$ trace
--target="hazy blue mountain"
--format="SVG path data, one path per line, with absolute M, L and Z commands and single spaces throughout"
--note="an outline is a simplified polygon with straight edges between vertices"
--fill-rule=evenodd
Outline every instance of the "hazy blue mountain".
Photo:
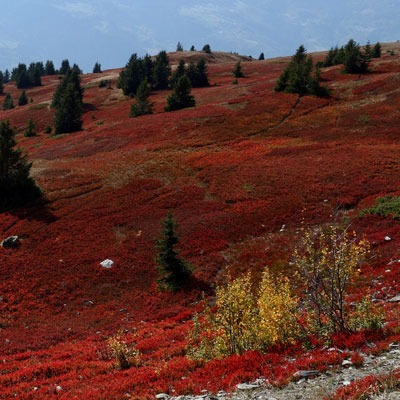
M 103 69 L 123 66 L 134 51 L 143 56 L 146 52 L 153 54 L 162 49 L 174 51 L 179 40 L 187 50 L 193 44 L 199 50 L 206 42 L 214 49 L 237 52 L 256 57 L 263 51 L 266 57 L 292 54 L 301 42 L 311 51 L 325 49 L 353 38 L 359 42 L 394 41 L 399 37 L 397 16 L 400 10 L 400 2 L 387 0 L 338 0 L 331 2 L 316 0 L 251 0 L 246 2 L 241 0 L 216 0 L 212 1 L 198 0 L 68 0 L 14 0 L 3 7 L 0 19 L 0 69 L 10 68 L 21 62 L 52 59 L 58 69 L 61 59 L 68 58 L 72 63 L 76 62 L 86 71 L 90 71 L 97 60 L 101 63 Z

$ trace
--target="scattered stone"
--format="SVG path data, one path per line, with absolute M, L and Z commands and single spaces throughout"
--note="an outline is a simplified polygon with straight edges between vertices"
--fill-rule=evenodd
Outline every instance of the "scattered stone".
M 154 397 L 157 397 L 155 398 L 159 400 L 164 399 L 168 399 L 169 397 L 169 395 L 164 393 L 159 393 L 161 394 L 158 394 Z
M 400 302 L 400 294 L 392 298 L 387 300 L 389 302 Z
M 391 261 L 386 265 L 391 265 L 395 263 L 400 263 L 400 259 L 396 259 Z
M 319 375 L 319 371 L 315 370 L 306 370 L 302 371 L 297 371 L 294 375 L 295 378 L 311 378 Z
M 387 236 L 385 236 L 385 241 L 390 241 L 393 239 L 391 237 Z
M 343 382 L 343 386 L 348 386 L 352 383 L 350 381 L 346 380 L 344 381 Z
M 56 387 L 56 391 L 58 392 L 62 391 L 62 387 L 58 385 Z
M 109 259 L 106 259 L 99 264 L 104 268 L 108 269 L 112 268 L 113 264 L 114 266 L 114 261 L 113 261 Z
M 348 360 L 343 360 L 342 365 L 342 366 L 347 368 L 351 366 L 352 364 L 352 362 Z
M 243 383 L 242 384 L 238 384 L 237 387 L 238 390 L 252 390 L 256 389 L 260 387 L 261 386 L 257 384 L 253 384 Z
M 286 227 L 286 226 L 287 225 L 283 224 L 280 230 L 280 232 L 281 232 L 285 231 Z
M 5 248 L 9 249 L 18 247 L 20 244 L 19 237 L 17 236 L 11 236 L 2 241 L 1 245 Z

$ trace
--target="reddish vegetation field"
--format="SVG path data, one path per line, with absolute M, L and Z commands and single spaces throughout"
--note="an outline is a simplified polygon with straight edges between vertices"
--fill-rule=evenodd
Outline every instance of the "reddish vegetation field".
M 182 394 L 207 390 L 233 389 L 235 385 L 262 375 L 279 385 L 291 380 L 294 372 L 300 368 L 326 369 L 328 365 L 340 364 L 347 353 L 332 352 L 328 357 L 317 342 L 311 353 L 297 346 L 260 355 L 254 352 L 204 364 L 185 359 L 185 336 L 191 325 L 190 319 L 203 290 L 211 296 L 221 273 L 230 267 L 234 274 L 253 268 L 257 273 L 267 264 L 274 268 L 286 266 L 296 242 L 296 232 L 303 220 L 308 226 L 328 222 L 334 208 L 354 217 L 353 227 L 371 241 L 373 256 L 363 272 L 358 292 L 370 289 L 384 299 L 400 293 L 400 263 L 386 264 L 399 255 L 400 221 L 375 217 L 356 218 L 359 209 L 372 204 L 377 196 L 400 195 L 400 58 L 386 55 L 372 63 L 372 73 L 361 77 L 340 74 L 340 66 L 323 69 L 322 80 L 334 91 L 331 99 L 302 98 L 272 91 L 277 78 L 285 66 L 285 60 L 250 61 L 241 63 L 246 77 L 233 86 L 233 62 L 222 57 L 208 66 L 212 87 L 193 90 L 197 107 L 165 114 L 163 110 L 168 92 L 154 92 L 155 114 L 129 120 L 130 99 L 114 86 L 119 70 L 83 75 L 85 109 L 83 131 L 54 138 L 42 133 L 46 124 L 52 124 L 53 111 L 48 106 L 58 81 L 57 77 L 43 77 L 43 86 L 26 91 L 35 102 L 2 113 L 1 119 L 8 119 L 19 128 L 17 139 L 33 162 L 32 174 L 44 192 L 46 201 L 37 207 L 0 214 L 1 239 L 18 234 L 23 245 L 13 250 L 0 249 L 0 399 L 101 399 L 150 398 L 161 392 Z M 160 223 L 170 209 L 179 223 L 182 255 L 196 268 L 190 290 L 174 294 L 157 291 L 154 240 L 159 235 Z M 117 372 L 106 339 L 122 328 L 127 330 L 127 340 L 135 343 L 142 356 L 141 366 Z M 336 344 L 350 352 L 365 348 L 367 341 L 378 343 L 372 351 L 383 351 L 392 340 L 394 322 L 390 322 L 385 332 L 373 335 L 367 332 L 336 338 Z M 29 117 L 34 118 L 39 134 L 27 139 L 22 133 Z M 103 270 L 98 264 L 107 257 L 115 261 L 115 268 Z M 98 88 L 100 79 L 112 79 L 112 89 Z M 16 99 L 20 92 L 11 83 L 4 87 Z M 399 315 L 394 304 L 389 315 L 395 322 Z

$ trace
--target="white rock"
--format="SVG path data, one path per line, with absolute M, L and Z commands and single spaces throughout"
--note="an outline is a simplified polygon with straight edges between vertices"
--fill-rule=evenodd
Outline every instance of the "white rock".
M 243 384 L 238 384 L 237 387 L 238 390 L 252 390 L 256 389 L 260 387 L 259 385 L 253 384 L 241 383 Z
M 62 387 L 58 385 L 57 387 L 56 385 L 56 390 L 57 392 L 62 391 Z
M 386 301 L 391 302 L 400 302 L 400 294 L 396 296 Z
M 352 383 L 350 381 L 346 380 L 344 381 L 343 382 L 343 386 L 348 386 Z
M 105 259 L 105 260 L 100 263 L 100 264 L 103 268 L 107 268 L 107 269 L 111 268 L 114 264 L 114 261 L 113 261 L 109 259 Z
M 169 395 L 164 393 L 160 393 L 155 396 L 156 398 L 156 399 L 160 400 L 161 399 L 166 399 L 170 396 Z
M 343 360 L 342 365 L 342 366 L 347 367 L 351 366 L 352 364 L 352 362 L 348 360 Z
M 391 237 L 387 236 L 385 236 L 385 241 L 390 241 L 393 239 Z
M 301 370 L 303 371 L 299 371 L 295 372 L 294 377 L 297 378 L 309 378 L 314 377 L 318 375 L 319 375 L 319 371 L 315 370 Z

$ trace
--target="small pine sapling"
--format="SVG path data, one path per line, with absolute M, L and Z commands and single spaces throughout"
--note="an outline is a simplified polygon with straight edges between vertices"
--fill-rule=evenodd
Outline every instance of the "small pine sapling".
M 193 268 L 183 259 L 178 257 L 179 253 L 175 246 L 180 242 L 176 233 L 177 223 L 170 212 L 168 213 L 166 218 L 162 222 L 161 238 L 156 241 L 156 248 L 158 252 L 156 258 L 156 262 L 158 266 L 159 276 L 157 281 L 158 285 L 161 290 L 167 290 L 176 291 L 187 285 Z

